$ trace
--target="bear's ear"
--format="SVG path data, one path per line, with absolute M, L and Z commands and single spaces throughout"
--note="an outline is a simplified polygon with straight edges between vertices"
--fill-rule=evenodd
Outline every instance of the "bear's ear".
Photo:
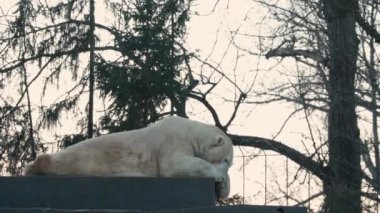
M 215 139 L 212 145 L 212 146 L 217 147 L 218 146 L 222 146 L 225 142 L 223 137 L 219 135 L 215 138 Z

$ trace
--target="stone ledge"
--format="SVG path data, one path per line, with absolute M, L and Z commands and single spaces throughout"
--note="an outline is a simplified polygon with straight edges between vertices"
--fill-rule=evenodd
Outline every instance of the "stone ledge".
M 205 178 L 113 178 L 91 177 L 35 176 L 29 176 L 25 177 L 0 177 L 0 208 L 38 208 L 65 209 L 119 209 L 142 210 L 159 210 L 188 208 L 196 206 L 213 206 L 215 202 L 214 185 L 213 179 Z
M 306 208 L 298 207 L 262 206 L 245 205 L 225 206 L 215 206 L 215 196 L 214 192 L 215 188 L 214 180 L 209 178 L 121 178 L 82 177 L 43 176 L 30 176 L 26 177 L 0 177 L 0 212 L 15 213 L 92 213 L 96 212 L 101 213 L 190 213 L 289 213 L 307 213 Z
M 94 210 L 73 210 L 51 209 L 11 209 L 7 208 L 3 209 L 0 208 L 0 212 L 17 213 L 52 213 L 305 213 L 307 212 L 306 208 L 302 207 L 291 207 L 269 206 L 264 206 L 242 205 L 236 205 L 234 206 L 227 206 L 207 207 L 189 208 L 183 209 L 165 210 L 161 210 L 156 211 L 152 210 Z

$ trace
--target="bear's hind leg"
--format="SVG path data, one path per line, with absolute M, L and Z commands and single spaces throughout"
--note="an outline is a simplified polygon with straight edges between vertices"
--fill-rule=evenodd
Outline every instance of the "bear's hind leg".
M 28 165 L 25 169 L 23 173 L 25 176 L 32 175 L 46 175 L 48 174 L 48 170 L 51 164 L 51 156 L 47 154 L 42 154 L 37 157 L 35 161 Z

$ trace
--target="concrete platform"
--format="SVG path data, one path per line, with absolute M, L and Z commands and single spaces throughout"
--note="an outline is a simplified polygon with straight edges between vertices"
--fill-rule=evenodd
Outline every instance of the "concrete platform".
M 27 177 L 0 177 L 0 212 L 17 213 L 55 213 L 72 212 L 91 213 L 95 212 L 114 213 L 150 212 L 155 213 L 173 213 L 177 212 L 182 213 L 249 213 L 307 213 L 306 208 L 298 207 L 262 206 L 243 205 L 229 206 L 215 206 L 214 180 L 207 178 L 117 178 L 83 177 L 31 176 Z
M 112 178 L 90 177 L 68 177 L 46 176 L 32 176 L 28 177 L 0 177 L 0 208 L 41 208 L 64 209 L 119 209 L 142 210 L 158 210 L 184 208 L 188 208 L 196 206 L 213 206 L 215 202 L 214 183 L 213 179 L 203 178 Z

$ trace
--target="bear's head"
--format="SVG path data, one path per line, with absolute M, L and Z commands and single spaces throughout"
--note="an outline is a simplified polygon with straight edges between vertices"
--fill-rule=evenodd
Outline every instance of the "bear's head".
M 210 145 L 206 147 L 205 151 L 204 152 L 204 159 L 212 164 L 228 163 L 229 168 L 232 164 L 233 156 L 233 147 L 231 139 L 228 136 L 224 135 L 216 135 L 218 136 L 214 137 Z

